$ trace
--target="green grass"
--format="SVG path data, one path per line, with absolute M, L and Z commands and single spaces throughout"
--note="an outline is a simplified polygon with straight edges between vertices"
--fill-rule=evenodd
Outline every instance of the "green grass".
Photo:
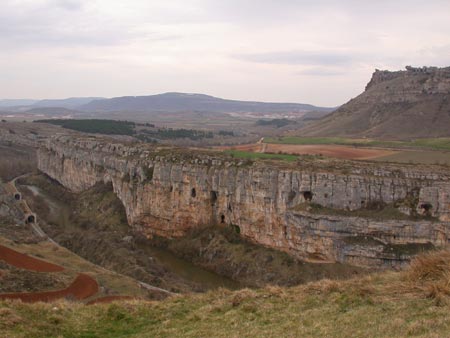
M 265 138 L 265 143 L 284 144 L 311 145 L 325 145 L 329 144 L 354 146 L 377 147 L 400 148 L 416 148 L 436 150 L 450 150 L 450 138 L 419 139 L 408 141 L 387 141 L 368 139 L 356 139 L 336 137 L 294 137 L 286 136 L 288 137 L 269 138 Z
M 280 154 L 259 153 L 243 151 L 235 150 L 228 150 L 224 152 L 236 158 L 249 159 L 272 159 L 288 161 L 290 162 L 295 161 L 298 159 L 298 155 Z
M 450 254 L 447 250 L 423 255 L 405 272 L 383 272 L 346 281 L 334 281 L 326 280 L 292 288 L 270 287 L 253 290 L 246 289 L 235 291 L 221 289 L 204 294 L 175 296 L 160 302 L 131 301 L 87 306 L 63 301 L 51 304 L 24 304 L 17 302 L 0 302 L 0 330 L 5 337 L 162 337 L 339 337 L 448 337 L 450 330 L 449 264 Z

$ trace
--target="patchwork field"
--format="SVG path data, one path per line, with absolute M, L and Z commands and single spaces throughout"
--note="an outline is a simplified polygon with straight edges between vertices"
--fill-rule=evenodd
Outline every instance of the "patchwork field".
M 318 155 L 335 158 L 357 160 L 372 160 L 384 162 L 435 164 L 450 165 L 450 139 L 424 139 L 408 141 L 382 141 L 366 139 L 322 138 L 313 138 L 283 137 L 281 138 L 267 138 L 262 142 L 234 146 L 222 147 L 218 147 L 217 149 L 223 150 L 239 158 L 265 158 L 282 159 L 292 161 L 296 159 L 296 155 Z
M 255 144 L 251 144 L 228 147 L 221 147 L 220 149 L 225 150 L 237 157 L 246 158 L 280 158 L 290 160 L 295 159 L 297 155 L 320 155 L 343 159 L 372 159 L 394 155 L 398 153 L 398 151 L 387 149 L 363 148 L 359 148 L 350 146 L 330 145 L 305 145 L 283 144 L 257 143 Z M 249 153 L 256 153 L 253 155 L 247 154 Z

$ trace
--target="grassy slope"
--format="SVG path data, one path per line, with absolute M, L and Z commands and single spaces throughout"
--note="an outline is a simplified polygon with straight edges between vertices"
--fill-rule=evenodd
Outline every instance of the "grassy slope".
M 57 247 L 49 242 L 41 242 L 33 244 L 16 244 L 0 236 L 0 244 L 8 246 L 20 252 L 32 255 L 39 257 L 66 268 L 69 275 L 73 275 L 73 271 L 77 272 L 84 272 L 89 274 L 95 278 L 100 285 L 116 294 L 122 294 L 131 295 L 137 297 L 145 297 L 149 294 L 144 290 L 140 288 L 135 280 L 131 278 L 102 268 L 87 261 L 66 249 L 61 247 Z
M 290 337 L 447 337 L 450 332 L 450 301 L 449 294 L 450 251 L 441 251 L 420 256 L 407 271 L 381 273 L 347 281 L 323 281 L 291 288 L 268 287 L 264 289 L 232 291 L 221 290 L 205 294 L 176 296 L 161 302 L 119 302 L 115 304 L 88 306 L 63 302 L 55 304 L 42 304 L 0 303 L 0 328 L 6 337 L 54 337 L 59 336 L 72 337 Z

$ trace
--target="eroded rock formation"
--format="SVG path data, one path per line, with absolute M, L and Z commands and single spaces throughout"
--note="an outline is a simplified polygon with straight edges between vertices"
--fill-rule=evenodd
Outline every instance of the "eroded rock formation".
M 397 265 L 408 260 L 413 251 L 424 246 L 438 246 L 446 244 L 450 235 L 450 182 L 448 172 L 443 167 L 426 168 L 368 163 L 324 160 L 299 160 L 295 165 L 266 162 L 252 162 L 233 159 L 217 153 L 140 145 L 113 144 L 92 138 L 76 138 L 60 136 L 48 140 L 38 153 L 38 168 L 74 192 L 82 191 L 101 181 L 111 181 L 115 192 L 124 204 L 130 226 L 148 236 L 157 235 L 169 237 L 182 236 L 188 229 L 206 224 L 233 225 L 244 236 L 257 243 L 287 251 L 301 259 L 348 262 L 366 265 Z M 388 204 L 396 203 L 400 211 L 407 214 L 427 214 L 430 219 L 394 219 L 386 221 L 348 216 L 320 215 L 298 210 L 297 206 L 308 204 L 349 211 L 360 209 L 373 202 Z
M 449 99 L 450 89 L 450 68 L 425 67 L 419 68 L 408 67 L 403 71 L 376 70 L 373 74 L 363 93 L 354 98 L 326 117 L 298 131 L 303 136 L 326 136 L 363 137 L 397 139 L 409 140 L 415 138 L 444 137 L 450 136 L 448 125 L 450 124 L 450 103 Z

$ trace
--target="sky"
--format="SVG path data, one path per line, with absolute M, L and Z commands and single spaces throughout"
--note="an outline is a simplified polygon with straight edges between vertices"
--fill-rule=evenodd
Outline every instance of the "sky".
M 308 103 L 323 106 L 338 106 L 362 92 L 374 69 L 400 70 L 407 65 L 450 66 L 450 1 L 378 0 L 164 0 L 0 0 L 0 99 L 29 98 L 35 99 L 92 96 L 110 97 L 130 95 L 148 95 L 166 92 L 202 93 L 230 99 Z

